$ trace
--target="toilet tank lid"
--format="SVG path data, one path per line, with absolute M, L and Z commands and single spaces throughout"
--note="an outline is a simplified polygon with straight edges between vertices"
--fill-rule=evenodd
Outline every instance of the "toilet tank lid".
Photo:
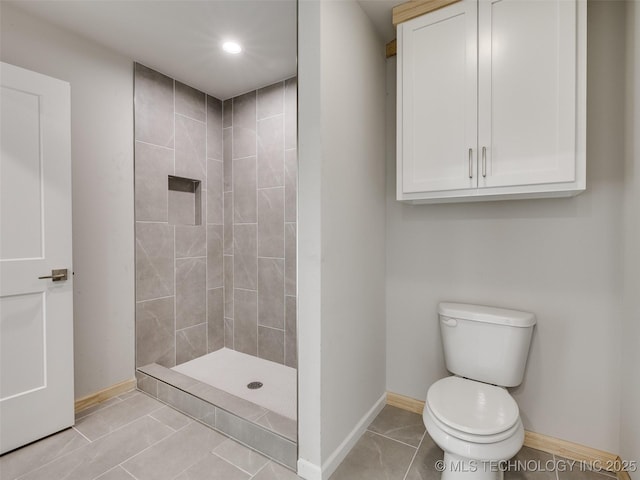
M 487 306 L 459 303 L 443 302 L 439 304 L 438 311 L 440 315 L 452 318 L 519 327 L 530 327 L 536 324 L 536 319 L 533 313 L 515 310 Z

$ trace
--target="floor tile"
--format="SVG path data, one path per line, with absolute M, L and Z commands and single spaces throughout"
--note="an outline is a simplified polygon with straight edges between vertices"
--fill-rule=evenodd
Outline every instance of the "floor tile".
M 124 400 L 81 419 L 77 423 L 75 427 L 82 434 L 92 441 L 121 427 L 149 413 L 162 407 L 162 403 L 144 394 L 137 392 L 136 394 Z
M 205 457 L 217 446 L 224 441 L 225 437 L 196 421 L 187 426 L 140 454 L 121 465 L 138 480 L 170 480 Z
M 219 457 L 211 454 L 207 456 L 177 476 L 175 480 L 246 480 L 250 478 L 249 474 L 241 470 Z
M 425 429 L 422 416 L 393 406 L 386 405 L 367 429 L 371 431 L 408 444 L 417 448 L 424 434 Z
M 137 390 L 133 389 L 118 395 L 117 399 L 118 398 L 121 400 L 125 400 L 129 398 L 138 394 L 140 393 Z
M 298 480 L 302 477 L 298 477 L 295 473 L 280 465 L 274 462 L 270 462 L 265 466 L 251 479 L 256 480 Z
M 54 479 L 77 480 L 84 480 L 93 479 L 105 473 L 126 460 L 173 433 L 173 430 L 148 416 L 146 416 L 113 432 L 52 462 L 25 476 L 20 480 L 50 480 Z
M 413 447 L 403 444 L 380 435 L 367 431 L 360 439 L 335 472 L 329 479 L 334 480 L 383 480 L 403 480 L 405 474 L 416 451 Z
M 443 459 L 444 453 L 433 441 L 426 432 L 406 477 L 406 480 L 439 480 L 442 474 L 437 471 L 435 465 L 436 461 Z
M 228 439 L 213 450 L 213 453 L 221 457 L 248 473 L 252 475 L 256 474 L 269 460 L 260 454 L 230 439 Z
M 553 455 L 537 450 L 526 447 L 523 447 L 517 455 L 507 463 L 507 471 L 505 471 L 505 480 L 556 480 L 556 466 Z
M 63 431 L 21 448 L 0 457 L 0 471 L 2 480 L 12 480 L 18 477 L 34 470 L 68 453 L 89 443 L 85 438 L 72 428 Z
M 102 475 L 96 478 L 96 480 L 134 480 L 136 479 L 123 469 L 118 466 Z
M 112 405 L 118 403 L 122 401 L 119 397 L 113 397 L 109 399 L 97 404 L 87 408 L 81 411 L 76 413 L 75 416 L 76 421 L 88 415 L 96 412 Z
M 187 425 L 192 422 L 191 418 L 172 408 L 168 406 L 165 406 L 155 411 L 150 414 L 152 417 L 168 426 L 174 430 L 179 430 Z
M 590 465 L 576 461 L 569 460 L 562 457 L 555 457 L 556 462 L 558 465 L 558 480 L 611 480 L 616 477 L 615 473 L 606 471 L 593 471 Z

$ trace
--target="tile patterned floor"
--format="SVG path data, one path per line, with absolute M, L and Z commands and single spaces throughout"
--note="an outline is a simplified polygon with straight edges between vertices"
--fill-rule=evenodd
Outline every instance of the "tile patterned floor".
M 368 428 L 365 433 L 329 480 L 439 480 L 441 474 L 435 470 L 435 462 L 443 458 L 443 453 L 426 432 L 420 415 L 412 413 L 390 406 L 386 406 Z M 505 471 L 505 480 L 613 480 L 614 475 L 581 470 L 573 462 L 542 452 L 524 447 L 512 461 L 513 471 Z M 568 468 L 573 464 L 573 469 Z
M 74 427 L 0 457 L 0 479 L 5 480 L 164 480 L 299 480 L 294 473 L 236 442 L 225 437 L 142 393 L 133 391 L 107 401 L 79 414 Z M 435 462 L 442 458 L 442 452 L 425 432 L 421 416 L 386 405 L 329 480 L 439 480 L 440 475 L 435 469 Z M 524 447 L 515 459 L 527 465 L 558 466 L 537 471 L 507 471 L 504 480 L 613 480 L 613 475 L 566 468 L 565 459 Z
M 78 414 L 73 427 L 0 457 L 0 479 L 6 480 L 137 480 L 299 480 L 294 473 L 240 444 L 216 432 L 141 392 L 132 391 L 102 403 Z

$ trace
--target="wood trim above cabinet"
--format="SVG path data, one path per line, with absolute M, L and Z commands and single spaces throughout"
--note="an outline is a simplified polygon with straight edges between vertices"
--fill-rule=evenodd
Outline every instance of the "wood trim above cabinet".
M 397 53 L 397 40 L 395 39 L 386 44 L 386 58 L 394 57 Z
M 410 0 L 410 1 L 394 6 L 392 12 L 392 22 L 394 27 L 401 23 L 457 2 L 462 0 Z M 392 55 L 387 54 L 388 57 Z

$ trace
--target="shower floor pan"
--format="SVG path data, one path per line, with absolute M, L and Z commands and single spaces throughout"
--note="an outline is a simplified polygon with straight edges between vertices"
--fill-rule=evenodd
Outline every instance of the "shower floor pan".
M 295 470 L 297 461 L 296 382 L 296 373 L 295 369 L 227 349 L 222 349 L 171 369 L 155 364 L 139 367 L 137 373 L 138 388 L 176 409 L 258 451 L 283 465 Z M 263 382 L 263 387 L 254 390 L 247 388 L 247 384 L 255 381 Z

